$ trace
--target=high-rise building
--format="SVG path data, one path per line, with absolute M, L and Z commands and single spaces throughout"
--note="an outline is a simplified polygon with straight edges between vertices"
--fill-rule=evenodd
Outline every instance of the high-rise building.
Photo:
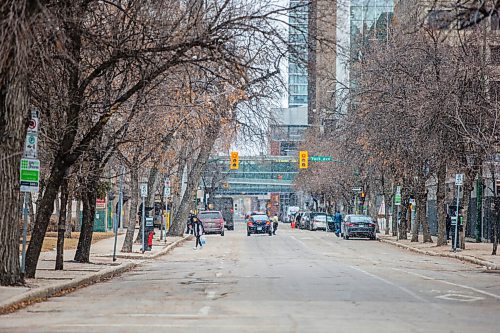
M 315 126 L 331 127 L 335 108 L 334 97 L 335 84 L 336 80 L 335 76 L 335 50 L 336 0 L 311 0 L 309 4 L 308 37 L 309 41 L 308 64 L 308 121 L 310 125 Z
M 293 108 L 307 105 L 308 101 L 308 78 L 307 70 L 308 48 L 307 44 L 308 32 L 308 1 L 300 0 L 290 0 L 290 6 L 292 9 L 289 14 L 289 45 L 292 50 L 289 57 L 288 66 L 288 107 Z
M 337 29 L 336 33 L 337 45 L 336 71 L 337 75 L 336 98 L 336 109 L 345 114 L 350 106 L 350 102 L 349 95 L 356 86 L 356 79 L 359 74 L 352 71 L 352 64 L 357 61 L 361 60 L 363 47 L 373 39 L 383 40 L 387 38 L 390 23 L 392 19 L 394 8 L 394 0 L 337 0 Z

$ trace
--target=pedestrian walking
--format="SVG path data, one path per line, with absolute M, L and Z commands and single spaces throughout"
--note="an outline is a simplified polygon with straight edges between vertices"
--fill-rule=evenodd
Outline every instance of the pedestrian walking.
M 195 216 L 193 219 L 193 230 L 195 238 L 195 247 L 193 248 L 194 250 L 198 249 L 198 245 L 200 246 L 200 250 L 203 246 L 201 242 L 201 237 L 205 232 L 204 233 L 204 228 L 202 222 Z
M 273 225 L 273 235 L 276 235 L 276 230 L 278 229 L 278 225 L 279 221 L 277 215 L 274 215 L 273 219 L 272 217 Z
M 338 238 L 341 232 L 341 229 L 342 215 L 338 209 L 334 217 L 334 221 L 335 233 Z
M 193 234 L 194 232 L 193 230 L 194 220 L 196 217 L 196 216 L 193 211 L 190 211 L 190 216 L 189 214 L 187 225 L 187 229 L 186 233 L 189 234 Z

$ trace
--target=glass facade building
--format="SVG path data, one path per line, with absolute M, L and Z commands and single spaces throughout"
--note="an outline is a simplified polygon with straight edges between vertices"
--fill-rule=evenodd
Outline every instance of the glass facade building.
M 308 6 L 303 5 L 307 2 L 303 0 L 290 0 L 290 7 L 298 7 L 289 12 L 289 32 L 288 41 L 291 48 L 295 51 L 290 54 L 288 64 L 288 107 L 292 108 L 307 105 L 308 101 L 308 85 L 307 62 L 308 46 L 307 48 L 308 28 Z
M 352 63 L 361 60 L 364 48 L 370 45 L 370 42 L 376 40 L 383 41 L 388 39 L 389 25 L 392 19 L 394 7 L 394 0 L 350 0 L 350 62 Z M 359 74 L 351 71 L 351 89 L 355 87 L 356 78 Z

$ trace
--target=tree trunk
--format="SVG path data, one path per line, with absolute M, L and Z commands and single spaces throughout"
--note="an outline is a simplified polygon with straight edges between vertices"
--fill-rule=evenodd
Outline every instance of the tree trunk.
M 399 239 L 407 239 L 407 223 L 408 203 L 408 199 L 406 194 L 403 196 L 402 194 L 402 200 L 400 208 L 401 208 L 401 217 L 399 227 Z
M 219 134 L 221 126 L 219 122 L 214 122 L 213 124 L 208 126 L 205 137 L 203 139 L 198 156 L 189 172 L 187 188 L 184 195 L 181 200 L 180 206 L 175 216 L 169 233 L 176 236 L 182 236 L 185 230 L 191 202 L 196 192 L 200 178 L 207 161 L 208 161 L 211 151 Z
M 74 260 L 78 262 L 85 263 L 90 262 L 90 251 L 92 240 L 96 206 L 98 178 L 100 177 L 93 175 L 89 184 L 83 195 L 83 218 L 78 245 Z
M 122 247 L 121 252 L 125 252 L 129 253 L 132 252 L 133 238 L 135 230 L 136 221 L 138 204 L 139 189 L 138 178 L 138 170 L 134 167 L 130 170 L 131 174 L 131 181 L 130 185 L 131 191 L 130 207 L 129 216 L 129 222 L 125 239 Z
M 67 209 L 67 213 L 66 228 L 64 237 L 67 238 L 71 238 L 72 229 L 73 225 L 73 213 L 72 215 L 73 207 L 73 199 L 71 195 L 69 195 L 68 198 Z
M 3 0 L 0 12 L 0 31 L 2 31 L 2 51 L 0 55 L 0 285 L 17 285 L 23 283 L 23 279 L 21 275 L 19 259 L 19 233 L 20 209 L 21 205 L 19 189 L 19 172 L 26 132 L 26 126 L 28 118 L 28 64 L 30 57 L 30 47 L 32 35 L 30 29 L 32 19 L 40 9 L 38 1 L 30 0 Z
M 437 246 L 442 246 L 447 244 L 446 235 L 446 208 L 445 204 L 446 186 L 446 164 L 442 163 L 438 169 L 437 176 L 438 180 L 437 185 L 437 194 L 436 192 L 437 200 L 438 224 L 438 231 Z
M 37 208 L 36 218 L 36 222 L 33 229 L 26 255 L 26 277 L 33 278 L 35 277 L 36 269 L 46 231 L 50 221 L 50 218 L 54 209 L 54 203 L 57 196 L 59 187 L 63 180 L 66 168 L 62 163 L 62 156 L 60 159 L 56 158 L 50 175 L 43 195 Z
M 420 216 L 421 218 L 420 223 L 422 227 L 423 235 L 423 242 L 426 243 L 433 243 L 432 237 L 431 236 L 430 229 L 427 216 L 427 196 L 428 194 L 426 189 L 425 194 L 422 195 L 420 207 Z M 419 205 L 418 202 L 417 205 Z
M 57 232 L 58 230 L 57 245 L 57 250 L 56 257 L 55 270 L 63 270 L 64 254 L 64 238 L 66 230 L 66 213 L 68 197 L 69 196 L 68 189 L 68 180 L 69 179 L 65 178 L 61 186 L 61 208 L 58 220 L 58 225 Z
M 75 214 L 76 214 L 75 219 L 75 231 L 80 232 L 81 228 L 81 207 L 82 205 L 81 194 L 76 201 Z

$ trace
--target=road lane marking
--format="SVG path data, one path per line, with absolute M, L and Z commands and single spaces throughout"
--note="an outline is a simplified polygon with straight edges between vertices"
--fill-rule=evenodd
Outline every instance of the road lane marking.
M 484 297 L 477 297 L 459 294 L 447 294 L 443 295 L 437 296 L 435 297 L 438 298 L 452 301 L 467 302 L 472 302 L 482 300 L 484 300 Z
M 371 277 L 378 280 L 383 282 L 389 285 L 397 288 L 413 297 L 418 300 L 426 303 L 430 303 L 429 301 L 420 296 L 408 289 L 398 285 L 381 277 L 378 276 L 363 270 L 357 267 L 353 266 L 348 266 L 351 268 Z
M 212 299 L 216 297 L 215 296 L 216 292 L 214 291 L 207 291 L 207 297 L 208 299 Z
M 391 268 L 394 270 L 402 272 L 422 278 L 428 280 L 439 282 L 457 287 L 458 287 L 476 292 L 485 295 L 489 296 L 496 299 L 500 300 L 500 296 L 489 292 L 465 285 L 455 283 L 439 279 L 434 278 L 417 273 L 404 270 L 396 268 Z

